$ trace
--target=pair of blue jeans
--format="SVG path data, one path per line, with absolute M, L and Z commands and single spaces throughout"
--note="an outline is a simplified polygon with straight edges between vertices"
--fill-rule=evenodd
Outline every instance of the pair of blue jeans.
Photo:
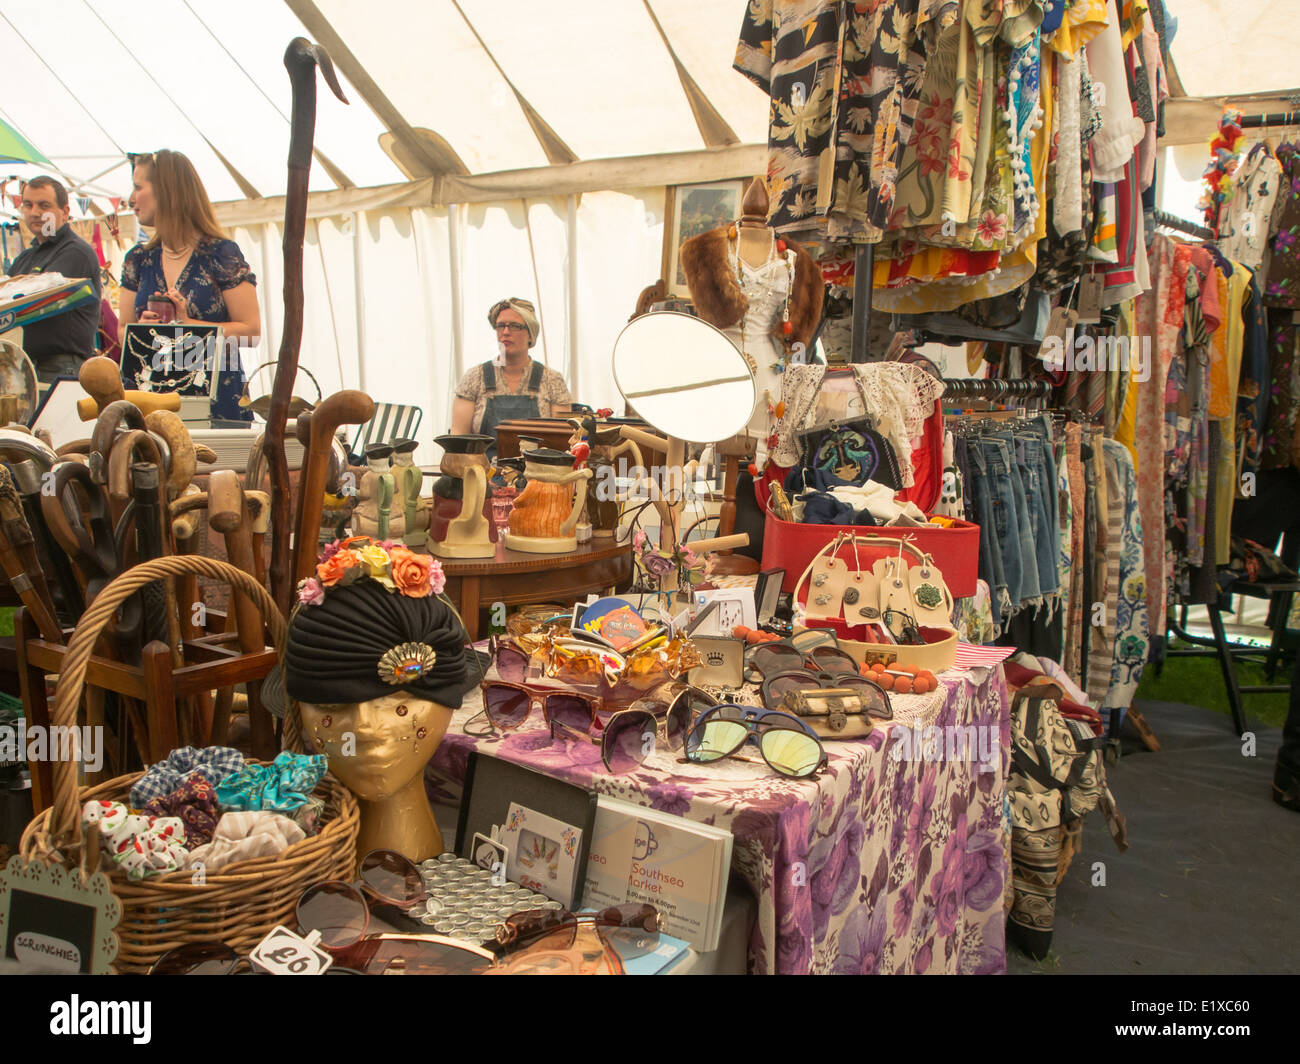
M 1022 600 L 1026 569 L 1024 563 L 1029 532 L 1026 526 L 1022 540 L 1021 523 L 1028 524 L 1020 482 L 1013 455 L 1013 446 L 1008 433 L 987 435 L 981 438 L 980 444 L 986 468 L 985 484 L 990 498 L 991 511 L 989 524 L 983 525 L 982 531 L 990 527 L 996 540 L 1002 571 L 1001 585 L 1005 590 L 1010 605 L 1008 616 L 1017 610 Z
M 1014 537 L 1010 533 L 1010 521 L 1007 522 L 1008 531 L 1007 540 L 1003 545 L 1003 563 L 1008 576 L 1008 588 L 1013 602 L 1020 608 L 1037 604 L 1041 599 L 1038 565 L 1033 526 L 1027 501 L 1025 484 L 1027 477 L 1023 474 L 1025 441 L 1016 439 L 1010 431 L 1001 431 L 985 436 L 985 442 L 1001 445 L 996 452 L 1006 471 L 1007 495 L 1003 504 L 1014 513 Z M 1008 554 L 1015 552 L 1019 582 L 1012 581 L 1012 568 L 1008 563 Z
M 961 439 L 961 443 L 967 463 L 968 475 L 963 485 L 966 495 L 966 508 L 967 520 L 980 525 L 980 574 L 990 589 L 990 605 L 994 626 L 1001 628 L 1003 621 L 1002 603 L 1009 596 L 1000 553 L 1000 541 L 995 532 L 994 501 L 991 481 L 982 443 L 979 439 Z
M 1056 595 L 1059 591 L 1059 569 L 1058 565 L 1059 535 L 1054 517 L 1054 505 L 1056 493 L 1054 463 L 1047 452 L 1049 448 L 1042 436 L 1034 432 L 1026 432 L 1015 437 L 1021 463 L 1022 480 L 1025 491 L 1025 502 L 1029 515 L 1034 551 L 1033 557 L 1037 575 L 1039 595 L 1044 598 Z

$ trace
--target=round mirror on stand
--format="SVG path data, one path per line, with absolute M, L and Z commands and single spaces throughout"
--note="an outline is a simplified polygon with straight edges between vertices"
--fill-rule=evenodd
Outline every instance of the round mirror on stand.
M 613 375 L 623 397 L 647 423 L 667 436 L 694 443 L 712 443 L 732 437 L 746 428 L 757 400 L 756 383 L 743 355 L 722 331 L 694 316 L 676 312 L 657 312 L 635 319 L 624 328 L 614 344 Z
M 635 456 L 638 467 L 645 468 L 639 447 L 666 453 L 666 469 L 648 474 L 648 492 L 660 515 L 660 548 L 675 552 L 682 532 L 683 486 L 694 473 L 694 463 L 685 464 L 686 443 L 707 444 L 730 439 L 746 430 L 758 398 L 756 382 L 742 352 L 717 328 L 694 316 L 676 312 L 656 312 L 636 318 L 623 329 L 613 347 L 613 373 L 620 392 L 633 411 L 663 436 L 626 426 L 620 431 Z M 747 533 L 691 542 L 692 550 L 700 552 L 731 549 L 749 544 Z

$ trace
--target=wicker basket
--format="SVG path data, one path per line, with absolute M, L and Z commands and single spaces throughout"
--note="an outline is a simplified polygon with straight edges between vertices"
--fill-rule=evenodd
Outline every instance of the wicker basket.
M 298 895 L 314 882 L 352 878 L 359 825 L 357 801 L 337 780 L 327 774 L 314 793 L 325 802 L 322 832 L 290 846 L 278 855 L 237 862 L 195 884 L 189 870 L 134 881 L 115 868 L 109 873 L 113 891 L 122 903 L 123 915 L 118 927 L 119 951 L 113 967 L 120 973 L 143 973 L 166 951 L 190 942 L 225 942 L 240 952 L 251 948 L 277 924 L 291 924 Z M 267 591 L 248 575 L 227 563 L 199 556 L 172 556 L 143 563 L 120 575 L 100 593 L 81 619 L 68 646 L 52 718 L 54 725 L 74 726 L 93 646 L 115 610 L 129 595 L 151 581 L 182 575 L 201 575 L 223 581 L 255 601 L 277 647 L 282 649 L 288 628 Z M 78 789 L 76 762 L 55 762 L 53 805 L 29 824 L 22 837 L 21 852 L 25 858 L 54 858 L 73 866 L 98 849 L 94 839 L 87 845 L 79 813 L 85 801 L 96 799 L 127 801 L 131 786 L 142 774 L 124 775 L 92 788 Z M 300 726 L 285 728 L 290 737 L 300 734 Z

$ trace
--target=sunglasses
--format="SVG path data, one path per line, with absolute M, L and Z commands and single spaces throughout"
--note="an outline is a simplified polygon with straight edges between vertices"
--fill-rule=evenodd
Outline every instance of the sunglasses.
M 526 676 L 531 655 L 511 639 L 493 635 L 490 640 L 489 649 L 499 676 L 502 680 L 512 683 L 522 683 Z
M 527 331 L 527 325 L 517 322 L 503 322 L 499 321 L 494 325 L 494 329 L 499 331 L 504 329 L 513 332 L 520 332 Z
M 837 643 L 825 643 L 801 646 L 793 640 L 779 640 L 754 645 L 747 649 L 745 656 L 745 680 L 755 683 L 777 673 L 807 669 L 836 676 L 847 675 L 860 675 L 859 665 L 853 657 L 839 648 Z
M 497 928 L 494 942 L 489 944 L 500 956 L 524 950 L 563 951 L 571 949 L 576 942 L 580 926 L 591 926 L 605 947 L 618 958 L 643 956 L 659 946 L 660 914 L 654 906 L 643 903 L 627 903 L 608 907 L 595 913 L 575 914 L 571 912 L 542 909 L 527 910 L 507 917 Z
M 819 738 L 801 719 L 784 712 L 725 703 L 705 711 L 697 720 L 688 734 L 685 747 L 687 761 L 706 764 L 737 755 L 749 743 L 756 745 L 764 760 L 776 772 L 790 778 L 809 778 L 829 761 Z
M 606 771 L 612 774 L 622 774 L 633 771 L 645 763 L 654 753 L 660 740 L 668 750 L 681 750 L 684 746 L 691 723 L 700 712 L 717 704 L 717 700 L 698 688 L 687 686 L 664 697 L 656 694 L 637 700 L 627 709 L 611 715 L 602 729 L 600 740 L 602 759 Z M 552 737 L 558 729 L 577 737 L 597 741 L 587 732 L 553 722 Z
M 762 703 L 770 710 L 780 709 L 787 694 L 797 691 L 809 691 L 836 687 L 852 689 L 861 697 L 869 715 L 878 719 L 888 721 L 893 719 L 892 707 L 887 692 L 876 682 L 859 674 L 812 673 L 805 669 L 799 669 L 774 674 L 763 679 L 761 690 Z
M 483 693 L 484 711 L 490 723 L 496 728 L 507 731 L 517 730 L 528 719 L 534 706 L 540 704 L 546 724 L 558 724 L 586 735 L 590 735 L 597 721 L 597 712 L 602 702 L 598 697 L 569 690 L 540 687 L 500 680 L 487 680 L 480 685 Z
M 294 911 L 298 930 L 339 960 L 339 953 L 355 945 L 367 936 L 372 904 L 400 907 L 403 911 L 426 896 L 419 869 L 402 855 L 390 850 L 374 850 L 362 859 L 357 882 L 325 881 L 306 888 L 299 897 Z M 231 975 L 252 967 L 246 957 L 223 943 L 193 943 L 170 951 L 158 959 L 150 970 L 150 975 Z M 356 966 L 339 961 L 346 969 Z

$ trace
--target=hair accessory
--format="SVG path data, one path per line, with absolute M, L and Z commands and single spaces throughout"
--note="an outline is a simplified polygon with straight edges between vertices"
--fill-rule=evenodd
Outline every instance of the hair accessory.
M 433 668 L 437 660 L 437 653 L 433 647 L 421 642 L 407 642 L 394 647 L 383 654 L 377 665 L 378 674 L 384 682 L 397 686 L 411 683 Z
M 391 592 L 395 591 L 406 597 L 419 598 L 441 594 L 447 581 L 440 562 L 431 556 L 417 553 L 400 544 L 389 541 L 377 541 L 365 536 L 356 536 L 343 540 L 337 540 L 325 546 L 320 553 L 315 576 L 299 582 L 296 598 L 301 606 L 320 606 L 331 589 L 348 586 L 361 580 L 374 580 Z

